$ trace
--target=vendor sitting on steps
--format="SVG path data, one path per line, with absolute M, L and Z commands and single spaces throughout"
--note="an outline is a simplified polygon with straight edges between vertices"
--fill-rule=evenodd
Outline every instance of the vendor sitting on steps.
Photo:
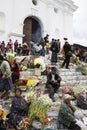
M 55 93 L 57 93 L 60 86 L 61 78 L 58 74 L 57 72 L 57 68 L 55 66 L 51 68 L 51 72 L 48 73 L 47 78 L 46 88 L 48 88 L 49 97 L 53 100 L 53 103 L 55 101 L 54 96 Z

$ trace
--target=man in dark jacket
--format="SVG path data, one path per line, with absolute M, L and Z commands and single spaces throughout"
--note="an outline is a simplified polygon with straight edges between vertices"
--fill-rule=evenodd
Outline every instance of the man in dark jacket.
M 70 69 L 68 67 L 70 62 L 71 52 L 71 48 L 70 44 L 66 41 L 63 47 L 65 55 L 65 59 L 63 63 L 62 62 L 62 67 L 64 67 L 66 63 L 66 68 L 66 69 Z
M 51 70 L 50 74 L 49 72 L 47 76 L 47 81 L 46 86 L 48 89 L 49 96 L 53 101 L 54 102 L 55 101 L 54 96 L 55 93 L 59 91 L 58 90 L 60 86 L 61 78 L 57 73 L 57 68 L 56 67 L 52 67 Z

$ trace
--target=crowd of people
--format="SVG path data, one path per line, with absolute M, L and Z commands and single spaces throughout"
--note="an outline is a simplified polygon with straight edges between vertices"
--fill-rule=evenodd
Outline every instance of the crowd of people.
M 19 44 L 17 40 L 13 43 L 11 39 L 9 41 L 7 46 L 3 40 L 0 44 L 0 91 L 2 91 L 1 99 L 8 99 L 10 94 L 10 92 L 13 88 L 14 87 L 14 83 L 20 78 L 20 69 L 18 64 L 14 61 L 13 65 L 10 65 L 9 61 L 5 58 L 3 57 L 6 57 L 6 53 L 8 52 L 12 52 L 14 51 L 16 55 L 21 56 L 31 55 L 35 55 L 37 54 L 43 56 L 48 55 L 50 50 L 51 52 L 51 64 L 55 66 L 58 61 L 58 59 L 57 57 L 59 52 L 63 53 L 65 56 L 65 58 L 61 66 L 62 67 L 66 66 L 64 67 L 67 69 L 69 69 L 70 58 L 72 55 L 73 54 L 78 56 L 77 49 L 75 50 L 74 51 L 69 43 L 67 38 L 64 38 L 64 43 L 65 41 L 61 52 L 61 44 L 60 39 L 52 39 L 50 43 L 49 40 L 49 35 L 47 34 L 44 38 L 40 38 L 42 39 L 37 43 L 35 43 L 31 41 L 29 45 L 27 43 Z M 27 111 L 30 104 L 21 96 L 21 92 L 22 93 L 20 89 L 16 89 L 15 92 L 15 97 L 13 98 L 9 114 L 7 115 L 8 121 L 8 127 L 15 128 L 13 129 L 17 130 L 17 126 L 23 118 L 27 117 L 28 111 Z M 76 123 L 76 121 L 74 116 L 74 112 L 75 110 L 72 106 L 70 100 L 71 102 L 71 98 L 70 95 L 66 94 L 64 97 L 64 102 L 62 103 L 59 111 L 58 120 L 57 124 L 60 129 L 60 127 L 61 123 L 63 126 L 63 128 L 68 128 L 68 130 L 80 130 L 80 127 L 74 123 Z M 57 72 L 57 67 L 53 66 L 52 68 L 51 66 L 51 73 L 50 71 L 47 75 L 46 89 L 47 88 L 49 96 L 52 100 L 54 103 L 55 101 L 54 94 L 59 92 L 58 91 L 61 83 L 61 78 Z
M 63 64 L 61 65 L 63 66 L 66 64 L 64 63 L 68 64 L 68 63 L 70 59 L 71 58 L 67 57 L 70 54 L 68 53 L 68 55 L 67 54 L 68 51 L 69 53 L 71 50 L 72 54 L 73 54 L 77 56 L 81 61 L 85 61 L 86 63 L 87 56 L 85 56 L 85 54 L 86 52 L 80 48 L 76 48 L 72 46 L 74 45 L 70 45 L 68 41 L 68 38 L 64 38 L 63 41 L 64 39 L 64 44 L 62 48 L 60 39 L 56 39 L 52 38 L 51 42 L 49 39 L 49 35 L 47 34 L 43 39 L 42 37 L 40 41 L 37 42 L 39 43 L 33 43 L 35 42 L 31 41 L 29 43 L 23 42 L 25 43 L 21 44 L 17 41 L 19 40 L 15 40 L 13 43 L 12 38 L 11 40 L 10 38 L 8 43 L 3 42 L 5 41 L 0 42 L 0 54 L 2 54 L 6 55 L 7 52 L 15 52 L 15 55 L 21 56 L 20 55 L 26 56 L 24 55 L 31 55 L 29 54 L 33 55 L 40 54 L 38 55 L 44 56 L 50 53 L 48 52 L 50 51 L 52 52 L 51 61 L 52 63 L 56 63 L 57 61 L 57 55 L 60 51 L 65 53 L 65 60 Z M 67 66 L 69 65 L 65 65 Z

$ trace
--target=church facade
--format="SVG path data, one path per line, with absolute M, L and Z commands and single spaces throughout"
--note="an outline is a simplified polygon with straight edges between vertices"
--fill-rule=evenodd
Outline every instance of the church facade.
M 73 29 L 73 15 L 77 8 L 77 7 L 72 0 L 4 0 L 0 0 L 0 40 L 1 41 L 3 40 L 7 42 L 10 38 L 11 39 L 14 41 L 17 39 L 20 43 L 27 42 L 28 44 L 30 40 L 31 41 L 38 42 L 39 41 L 41 37 L 43 37 L 47 34 L 51 35 L 50 36 L 50 40 L 52 38 L 63 39 L 63 37 L 68 37 L 71 43 L 73 41 L 72 37 Z

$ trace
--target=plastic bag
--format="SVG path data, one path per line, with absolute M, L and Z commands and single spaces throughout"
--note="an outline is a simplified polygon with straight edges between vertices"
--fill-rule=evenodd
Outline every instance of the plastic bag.
M 82 110 L 76 110 L 74 114 L 74 116 L 78 119 L 82 119 L 84 116 L 82 112 L 80 111 Z

